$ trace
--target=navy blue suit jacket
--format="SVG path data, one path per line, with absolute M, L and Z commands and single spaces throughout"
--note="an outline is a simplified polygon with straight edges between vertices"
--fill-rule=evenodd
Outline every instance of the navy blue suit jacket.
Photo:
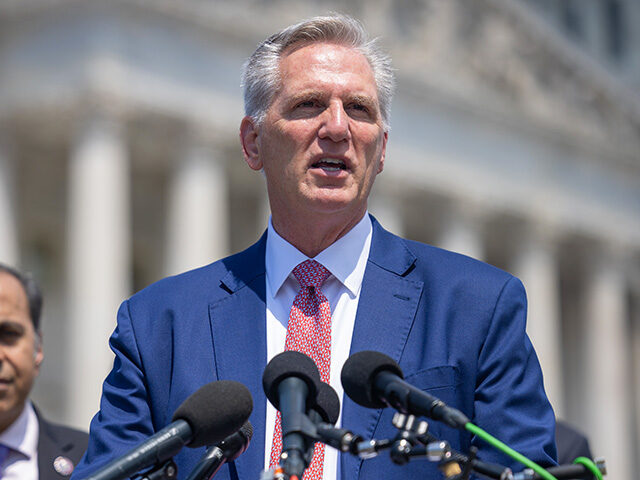
M 437 248 L 399 238 L 386 231 L 373 219 L 373 236 L 354 328 L 351 352 L 375 349 L 395 359 L 404 371 L 406 380 L 463 411 L 474 423 L 533 460 L 548 465 L 555 461 L 554 416 L 543 389 L 540 367 L 525 330 L 526 302 L 523 286 L 515 277 L 481 262 Z M 254 398 L 254 409 L 250 419 L 255 430 L 250 447 L 240 458 L 219 472 L 215 479 L 257 480 L 263 467 L 266 401 L 260 380 L 266 363 L 265 278 L 265 235 L 249 249 L 202 268 L 159 281 L 125 301 L 119 310 L 117 327 L 109 343 L 116 354 L 114 366 L 104 384 L 100 410 L 91 423 L 89 449 L 72 478 L 81 478 L 128 450 L 170 422 L 173 412 L 187 397 L 205 383 L 220 379 L 235 380 L 247 385 Z M 418 459 L 403 467 L 392 465 L 387 455 L 364 461 L 342 454 L 340 464 L 342 479 L 442 478 L 434 463 Z M 376 410 L 361 407 L 345 397 L 343 404 L 343 426 L 367 438 L 390 438 L 396 433 L 391 424 L 392 409 Z M 519 467 L 466 433 L 430 421 L 430 432 L 449 441 L 455 449 L 467 452 L 472 443 L 478 445 L 482 459 Z M 205 449 L 186 448 L 176 456 L 180 477 L 184 479 Z

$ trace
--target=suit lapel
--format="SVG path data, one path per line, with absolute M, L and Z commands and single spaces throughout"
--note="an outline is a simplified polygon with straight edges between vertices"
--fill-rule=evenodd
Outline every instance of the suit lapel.
M 49 475 L 49 471 L 53 468 L 49 463 L 49 458 L 55 458 L 57 447 L 56 442 L 52 439 L 47 425 L 41 420 L 40 415 L 36 415 L 38 416 L 39 433 L 37 450 L 38 452 L 38 457 L 37 461 L 40 478 L 45 478 Z
M 265 271 L 264 262 L 266 234 L 254 246 L 242 253 L 225 260 L 228 272 L 221 282 L 220 288 L 228 292 L 222 298 L 211 304 L 209 308 L 213 339 L 215 364 L 218 379 L 235 380 L 247 386 L 253 397 L 253 411 L 250 418 L 253 428 L 253 436 L 248 450 L 235 461 L 239 478 L 258 478 L 259 472 L 263 469 L 264 455 L 265 415 L 266 399 L 262 387 L 262 373 L 266 365 L 266 317 L 265 294 Z
M 403 240 L 384 230 L 372 216 L 373 232 L 371 249 L 365 273 L 355 322 L 350 354 L 364 350 L 372 350 L 384 353 L 399 363 L 408 335 L 413 323 L 424 284 L 403 277 L 411 270 L 416 258 L 407 248 Z M 345 395 L 343 403 L 343 426 L 367 438 L 372 438 L 383 410 L 367 409 L 356 404 Z M 354 456 L 341 455 L 342 479 L 357 479 L 362 461 Z
M 254 430 L 250 448 L 235 461 L 239 478 L 257 478 L 264 465 L 266 400 L 262 387 L 262 373 L 266 365 L 266 343 L 265 257 L 266 233 L 257 243 L 246 251 L 226 259 L 227 273 L 220 286 L 226 293 L 209 306 L 217 378 L 239 381 L 248 387 L 253 397 L 254 408 L 250 419 Z M 423 284 L 403 277 L 411 270 L 416 259 L 402 240 L 386 231 L 371 216 L 373 225 L 372 243 L 356 317 L 350 354 L 363 350 L 377 350 L 399 362 L 422 294 Z M 343 426 L 371 439 L 382 411 L 360 407 L 345 396 L 343 410 Z M 358 458 L 341 454 L 342 479 L 356 479 L 362 462 Z

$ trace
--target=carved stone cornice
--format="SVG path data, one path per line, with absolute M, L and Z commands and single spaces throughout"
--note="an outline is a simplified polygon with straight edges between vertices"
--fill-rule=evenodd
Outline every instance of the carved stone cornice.
M 181 11 L 183 18 L 190 16 L 203 25 L 241 32 L 256 42 L 279 26 L 313 15 L 333 10 L 348 12 L 360 18 L 391 52 L 402 86 L 407 83 L 467 104 L 471 108 L 496 116 L 509 124 L 524 121 L 568 139 L 569 143 L 603 145 L 603 157 L 623 157 L 628 165 L 637 164 L 640 154 L 640 97 L 628 89 L 602 66 L 565 39 L 524 5 L 510 0 L 427 0 L 410 2 L 337 0 L 319 6 L 310 1 L 276 0 L 269 2 L 222 0 L 213 5 L 208 2 L 180 2 L 129 0 L 134 3 L 158 10 Z
M 637 161 L 640 150 L 640 99 L 600 66 L 568 42 L 524 7 L 516 2 L 499 0 L 429 0 L 422 8 L 422 25 L 405 32 L 402 44 L 392 43 L 394 61 L 402 77 L 410 77 L 415 89 L 422 83 L 434 92 L 457 98 L 488 112 L 514 117 L 525 117 L 542 127 L 589 142 L 607 144 L 623 155 L 630 156 Z
M 257 41 L 280 26 L 313 15 L 333 10 L 349 12 L 361 18 L 391 52 L 401 80 L 401 87 L 435 96 L 443 96 L 508 124 L 527 122 L 578 145 L 602 146 L 604 154 L 597 154 L 601 158 L 622 158 L 627 165 L 637 165 L 640 153 L 640 99 L 600 65 L 571 44 L 522 4 L 509 0 L 427 0 L 407 2 L 395 2 L 388 0 L 334 0 L 320 5 L 310 1 L 276 0 L 265 2 L 254 0 L 220 0 L 216 2 L 156 0 L 58 0 L 51 2 L 40 0 L 0 2 L 0 11 L 6 20 L 16 19 L 22 15 L 38 13 L 38 6 L 47 13 L 57 8 L 97 6 L 124 14 L 129 11 L 162 18 L 185 25 L 184 32 L 194 30 L 218 38 L 220 42 L 240 42 L 248 55 Z

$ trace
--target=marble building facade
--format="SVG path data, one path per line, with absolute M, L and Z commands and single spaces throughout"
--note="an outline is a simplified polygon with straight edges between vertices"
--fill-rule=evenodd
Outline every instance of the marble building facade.
M 526 285 L 529 301 L 528 329 L 543 366 L 545 385 L 558 416 L 573 422 L 589 435 L 595 455 L 607 457 L 611 479 L 631 480 L 637 473 L 640 428 L 640 97 L 630 72 L 623 80 L 567 40 L 524 3 L 495 0 L 413 0 L 400 7 L 390 0 L 316 2 L 243 0 L 214 2 L 25 0 L 0 3 L 0 260 L 30 271 L 42 282 L 46 301 L 44 324 L 45 364 L 35 392 L 35 402 L 52 415 L 85 429 L 97 409 L 101 383 L 113 360 L 107 344 L 121 300 L 161 277 L 204 264 L 251 244 L 265 228 L 269 212 L 262 178 L 244 165 L 237 136 L 242 110 L 239 76 L 242 62 L 265 35 L 293 21 L 334 9 L 357 15 L 391 52 L 398 78 L 386 167 L 375 186 L 369 209 L 390 231 L 479 258 L 518 275 Z

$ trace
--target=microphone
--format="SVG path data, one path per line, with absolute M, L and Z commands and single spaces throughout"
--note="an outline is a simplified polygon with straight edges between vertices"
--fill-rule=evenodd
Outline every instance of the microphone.
M 174 413 L 171 424 L 156 433 L 121 457 L 112 461 L 85 480 L 121 480 L 132 476 L 140 470 L 163 462 L 171 458 L 186 445 L 195 448 L 218 443 L 240 428 L 250 415 L 253 407 L 251 394 L 245 386 L 237 382 L 224 380 L 206 384 L 187 398 Z
M 315 435 L 307 437 L 305 458 L 308 464 L 313 459 L 314 448 L 317 441 L 333 446 L 328 440 L 333 438 L 322 433 L 326 431 L 331 432 L 335 429 L 334 425 L 338 419 L 340 411 L 340 403 L 336 392 L 328 383 L 320 382 L 318 386 L 318 392 L 315 403 L 308 412 L 308 416 L 315 428 L 315 432 L 309 431 Z
M 311 408 L 309 415 L 310 419 L 316 424 L 321 423 L 335 425 L 339 417 L 340 411 L 340 402 L 337 394 L 333 388 L 328 384 L 324 382 L 320 382 L 318 386 L 318 391 L 315 403 Z
M 426 417 L 443 422 L 451 427 L 463 429 L 470 420 L 460 411 L 447 405 L 437 398 L 411 385 L 404 380 L 402 371 L 395 361 L 382 353 L 373 351 L 362 351 L 354 354 L 345 362 L 341 374 L 341 381 L 346 394 L 356 403 L 367 408 L 383 408 L 389 405 L 403 413 Z
M 186 480 L 208 480 L 214 476 L 224 464 L 232 461 L 239 457 L 248 448 L 253 432 L 252 424 L 248 420 L 237 432 L 229 436 L 217 445 L 209 447 L 187 478 Z
M 334 426 L 339 417 L 340 409 L 340 402 L 337 394 L 331 386 L 321 381 L 316 402 L 309 413 L 310 418 L 316 427 L 316 435 L 318 440 L 342 452 L 348 452 L 366 459 L 371 456 L 368 451 L 371 447 L 371 442 L 365 442 L 363 438 L 346 429 L 338 428 Z
M 263 374 L 263 389 L 268 399 L 281 413 L 282 439 L 282 450 L 281 463 L 287 474 L 301 478 L 307 463 L 304 458 L 306 450 L 304 433 L 308 431 L 312 424 L 306 414 L 315 403 L 321 381 L 315 362 L 307 356 L 297 351 L 285 351 L 275 356 L 266 367 Z

